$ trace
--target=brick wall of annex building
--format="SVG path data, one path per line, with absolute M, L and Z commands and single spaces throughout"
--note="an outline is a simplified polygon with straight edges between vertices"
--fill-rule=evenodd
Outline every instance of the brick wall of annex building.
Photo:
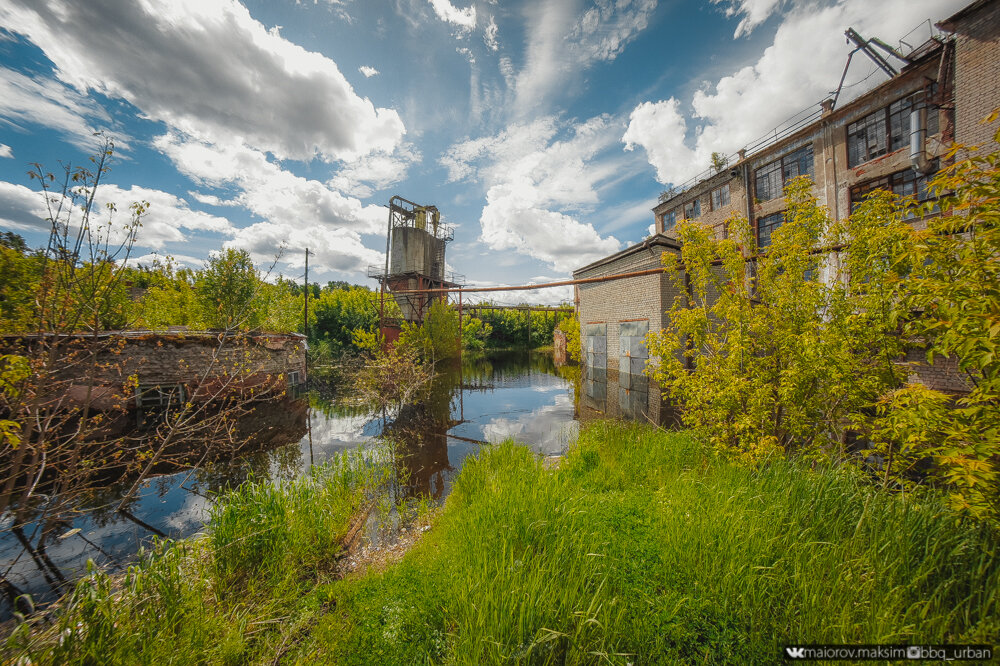
M 609 366 L 616 365 L 620 353 L 618 327 L 619 322 L 633 320 L 648 319 L 650 332 L 661 330 L 665 315 L 664 311 L 670 307 L 677 292 L 671 276 L 655 274 L 605 282 L 579 285 L 579 317 L 582 325 L 593 323 L 607 323 L 607 354 Z M 663 253 L 671 250 L 662 246 L 652 246 L 593 269 L 574 272 L 576 278 L 596 277 L 662 267 L 661 258 Z
M 960 18 L 952 25 L 942 26 L 955 32 L 955 75 L 956 141 L 961 144 L 981 146 L 981 154 L 998 149 L 992 140 L 998 124 L 985 125 L 981 123 L 1000 103 L 1000 1 L 986 2 L 980 9 Z

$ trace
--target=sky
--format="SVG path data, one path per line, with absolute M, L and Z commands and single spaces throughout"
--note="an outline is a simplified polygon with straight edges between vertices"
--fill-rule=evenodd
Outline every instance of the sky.
M 260 265 L 291 279 L 301 279 L 308 247 L 310 281 L 342 280 L 375 287 L 365 268 L 384 262 L 388 199 L 394 195 L 437 208 L 457 232 L 447 251 L 447 265 L 474 286 L 511 285 L 567 279 L 573 270 L 648 237 L 658 194 L 708 169 L 713 152 L 734 153 L 799 111 L 816 106 L 836 88 L 851 48 L 843 34 L 848 27 L 895 44 L 917 46 L 931 36 L 932 24 L 960 10 L 969 0 L 721 0 L 260 0 L 0 0 L 0 229 L 20 233 L 32 246 L 43 245 L 47 231 L 42 194 L 27 173 L 34 162 L 53 172 L 63 164 L 85 164 L 97 145 L 95 130 L 115 138 L 113 165 L 96 199 L 124 211 L 134 200 L 150 203 L 131 260 L 148 264 L 156 257 L 197 268 L 221 248 L 246 248 Z M 882 83 L 886 77 L 861 55 L 850 65 L 842 101 Z M 554 303 L 572 298 L 570 288 L 490 295 L 496 300 Z

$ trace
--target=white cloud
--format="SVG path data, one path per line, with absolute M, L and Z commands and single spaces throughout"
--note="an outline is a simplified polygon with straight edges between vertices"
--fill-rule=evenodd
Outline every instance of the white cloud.
M 150 204 L 147 213 L 143 216 L 136 243 L 140 247 L 158 249 L 169 243 L 183 242 L 188 238 L 184 231 L 202 231 L 231 235 L 234 230 L 229 220 L 191 209 L 185 200 L 163 191 L 135 186 L 125 189 L 113 184 L 103 184 L 97 190 L 91 228 L 105 234 L 110 227 L 113 241 L 121 241 L 121 232 L 130 215 L 129 206 L 134 202 L 144 201 Z M 0 221 L 14 228 L 29 231 L 48 232 L 50 225 L 42 193 L 21 185 L 0 181 Z M 106 206 L 114 203 L 118 212 L 113 214 L 114 224 L 109 224 L 113 216 Z M 79 219 L 79 213 L 73 209 L 73 222 Z
M 643 102 L 632 111 L 628 128 L 621 140 L 625 143 L 625 150 L 632 151 L 637 145 L 645 148 L 649 163 L 656 169 L 658 181 L 662 183 L 677 183 L 701 170 L 694 151 L 685 146 L 686 120 L 679 110 L 680 103 L 674 98 L 665 101 L 651 102 Z
M 749 35 L 754 29 L 768 19 L 778 8 L 782 0 L 710 0 L 714 4 L 727 4 L 726 13 L 727 17 L 741 16 L 742 18 L 734 34 L 734 39 L 745 35 Z
M 0 180 L 0 222 L 6 226 L 14 229 L 30 231 L 48 230 L 49 225 L 45 220 L 47 214 L 42 194 L 24 186 Z
M 241 191 L 229 202 L 239 204 L 260 217 L 275 223 L 300 224 L 305 221 L 322 223 L 331 227 L 341 227 L 364 233 L 381 233 L 383 215 L 380 206 L 364 206 L 356 199 L 346 197 L 318 181 L 300 177 L 267 160 L 266 155 L 246 146 L 224 146 L 208 144 L 174 134 L 167 134 L 154 139 L 154 145 L 168 156 L 180 171 L 200 184 L 211 186 L 235 185 Z
M 612 61 L 637 34 L 647 27 L 649 19 L 656 7 L 658 0 L 596 0 L 595 5 L 581 15 L 580 0 L 545 0 L 529 4 L 525 14 L 529 32 L 525 67 L 516 78 L 516 101 L 519 112 L 523 115 L 541 106 L 551 97 L 553 91 L 566 89 L 566 79 L 591 66 L 596 61 Z
M 476 25 L 476 9 L 474 5 L 461 9 L 456 8 L 449 0 L 429 0 L 434 11 L 440 20 L 453 24 L 467 31 L 474 29 Z
M 108 127 L 111 123 L 107 113 L 95 103 L 72 88 L 57 81 L 34 78 L 5 68 L 0 69 L 0 122 L 19 130 L 27 129 L 28 125 L 38 123 L 57 130 L 70 141 L 85 150 L 93 150 L 99 146 L 93 134 L 96 129 Z M 124 141 L 119 141 L 120 147 L 125 147 Z
M 837 84 L 851 47 L 844 43 L 843 33 L 846 26 L 853 26 L 865 35 L 879 36 L 888 41 L 907 32 L 922 17 L 940 18 L 954 12 L 964 4 L 964 0 L 889 0 L 875 4 L 860 0 L 840 0 L 836 5 L 822 7 L 810 5 L 792 8 L 783 18 L 773 40 L 756 62 L 705 86 L 693 95 L 690 115 L 686 117 L 680 101 L 674 98 L 657 102 L 643 102 L 633 110 L 628 129 L 622 138 L 627 150 L 639 145 L 644 148 L 660 182 L 677 184 L 709 168 L 712 152 L 732 153 L 779 125 L 789 117 L 826 97 Z M 845 89 L 839 103 L 844 103 L 883 81 L 884 77 L 873 77 L 863 84 Z M 847 81 L 862 79 L 867 71 L 852 65 L 853 76 Z M 855 63 L 866 62 L 855 57 Z
M 600 116 L 568 128 L 566 140 L 557 140 L 561 125 L 552 117 L 539 119 L 529 124 L 512 126 L 495 136 L 469 140 L 452 146 L 441 159 L 452 180 L 470 179 L 485 183 L 487 203 L 481 214 L 481 239 L 493 250 L 510 249 L 546 262 L 559 271 L 566 272 L 619 249 L 620 243 L 613 237 L 601 237 L 591 224 L 583 223 L 568 213 L 592 207 L 599 202 L 598 189 L 619 175 L 621 169 L 618 161 L 595 159 L 616 143 L 618 129 L 610 117 Z
M 367 65 L 363 65 L 359 67 L 359 72 L 363 74 L 366 78 L 370 78 L 379 74 L 379 71 L 375 68 Z
M 499 50 L 498 33 L 498 26 L 493 15 L 490 15 L 489 20 L 483 35 L 484 42 L 488 49 L 495 52 Z
M 58 78 L 82 91 L 90 89 L 129 101 L 150 117 L 205 141 L 227 144 L 244 143 L 282 159 L 310 159 L 317 155 L 330 159 L 350 159 L 374 150 L 391 151 L 406 131 L 396 111 L 378 107 L 355 93 L 335 63 L 319 53 L 310 52 L 282 38 L 277 29 L 268 30 L 235 0 L 99 0 L 83 3 L 55 0 L 45 3 L 13 0 L 0 6 L 0 21 L 6 29 L 23 34 L 40 47 L 55 65 Z
M 334 271 L 345 273 L 363 272 L 368 265 L 381 263 L 384 259 L 384 253 L 364 247 L 357 232 L 341 228 L 331 228 L 320 223 L 301 221 L 297 223 L 281 222 L 260 222 L 238 230 L 234 238 L 225 243 L 224 247 L 234 247 L 248 250 L 256 262 L 265 265 L 270 265 L 282 250 L 281 262 L 292 269 L 300 269 L 304 264 L 304 254 L 307 247 L 310 251 L 310 270 L 319 273 Z
M 367 199 L 375 193 L 403 180 L 410 166 L 421 161 L 421 154 L 410 144 L 402 144 L 393 154 L 373 153 L 346 164 L 331 179 L 328 184 L 332 187 L 345 193 Z
M 0 143 L 0 158 L 13 158 L 13 154 L 12 149 L 8 145 Z

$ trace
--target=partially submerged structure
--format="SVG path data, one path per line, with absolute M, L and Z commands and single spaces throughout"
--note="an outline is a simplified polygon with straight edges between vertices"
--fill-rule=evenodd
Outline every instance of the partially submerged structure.
M 60 365 L 51 378 L 70 405 L 87 401 L 98 411 L 130 407 L 144 409 L 219 399 L 249 389 L 281 393 L 287 388 L 299 386 L 306 381 L 306 338 L 299 333 L 236 333 L 221 331 L 190 331 L 177 329 L 166 331 L 138 330 L 107 331 L 96 334 L 15 334 L 0 336 L 0 351 L 35 356 L 57 346 Z
M 384 266 L 374 265 L 368 267 L 368 277 L 378 279 L 380 283 L 380 330 L 384 340 L 390 344 L 398 338 L 402 321 L 417 324 L 421 323 L 433 302 L 446 300 L 446 292 L 427 291 L 458 287 L 464 278 L 446 270 L 445 257 L 446 244 L 455 238 L 453 228 L 441 222 L 441 215 L 436 206 L 417 204 L 398 196 L 390 198 L 385 261 Z M 385 307 L 385 299 L 387 292 L 393 296 L 402 314 L 402 320 L 388 316 Z
M 815 111 L 796 118 L 736 154 L 732 160 L 664 194 L 653 209 L 656 234 L 644 241 L 573 272 L 575 280 L 651 270 L 661 265 L 662 254 L 682 252 L 674 228 L 679 221 L 696 219 L 712 228 L 718 237 L 726 237 L 725 221 L 735 212 L 748 218 L 760 248 L 767 248 L 771 233 L 785 220 L 784 184 L 793 177 L 809 174 L 815 182 L 814 194 L 836 220 L 845 219 L 866 194 L 879 187 L 927 201 L 927 180 L 942 166 L 951 142 L 991 149 L 993 129 L 981 122 L 1000 102 L 1000 0 L 977 0 L 937 26 L 948 34 L 932 38 L 907 53 L 888 53 L 883 59 L 891 78 L 881 85 L 838 108 L 835 98 L 824 100 Z M 659 330 L 678 293 L 673 276 L 650 274 L 576 286 L 576 299 L 582 327 L 581 340 L 586 368 L 585 394 L 606 392 L 607 372 L 617 373 L 620 391 L 647 391 L 642 371 L 648 355 L 642 342 L 645 333 Z M 946 365 L 917 368 L 921 382 L 944 391 L 961 391 L 967 388 L 957 371 Z M 853 33 L 859 50 L 873 51 L 872 45 Z M 657 408 L 659 396 L 648 391 L 649 409 Z M 903 63 L 898 71 L 889 61 Z M 914 225 L 927 224 L 918 217 Z

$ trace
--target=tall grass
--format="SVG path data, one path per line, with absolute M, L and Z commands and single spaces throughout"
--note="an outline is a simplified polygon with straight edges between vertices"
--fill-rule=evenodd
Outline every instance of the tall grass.
M 994 641 L 1000 630 L 998 536 L 979 524 L 961 521 L 936 498 L 889 495 L 874 489 L 850 470 L 813 469 L 779 460 L 753 470 L 714 460 L 685 434 L 669 434 L 636 425 L 604 424 L 586 430 L 559 470 L 547 471 L 529 451 L 506 443 L 464 466 L 442 517 L 423 543 L 398 566 L 381 573 L 336 583 L 328 590 L 339 611 L 326 616 L 302 648 L 304 654 L 326 654 L 336 663 L 661 663 L 665 662 L 776 663 L 783 643 L 929 643 Z
M 112 577 L 96 571 L 80 582 L 74 592 L 63 601 L 54 626 L 23 624 L 6 640 L 5 652 L 30 660 L 24 663 L 81 664 L 238 664 L 271 661 L 295 643 L 323 611 L 316 588 L 334 577 L 337 558 L 352 518 L 384 488 L 391 472 L 391 452 L 376 449 L 345 453 L 304 476 L 281 485 L 252 480 L 227 494 L 214 506 L 208 534 L 183 541 L 157 543 L 123 574 Z
M 331 566 L 351 516 L 385 479 L 386 469 L 354 458 L 282 487 L 248 483 L 218 506 L 207 538 L 161 547 L 119 580 L 96 575 L 79 587 L 54 630 L 33 635 L 24 630 L 7 644 L 41 663 L 636 664 L 683 663 L 778 663 L 784 643 L 991 643 L 1000 633 L 998 535 L 987 527 L 955 516 L 937 497 L 891 495 L 872 487 L 855 471 L 776 460 L 753 469 L 712 458 L 689 435 L 606 422 L 587 427 L 560 467 L 548 470 L 530 450 L 508 443 L 487 449 L 463 466 L 445 508 L 417 546 L 400 563 L 338 579 Z

